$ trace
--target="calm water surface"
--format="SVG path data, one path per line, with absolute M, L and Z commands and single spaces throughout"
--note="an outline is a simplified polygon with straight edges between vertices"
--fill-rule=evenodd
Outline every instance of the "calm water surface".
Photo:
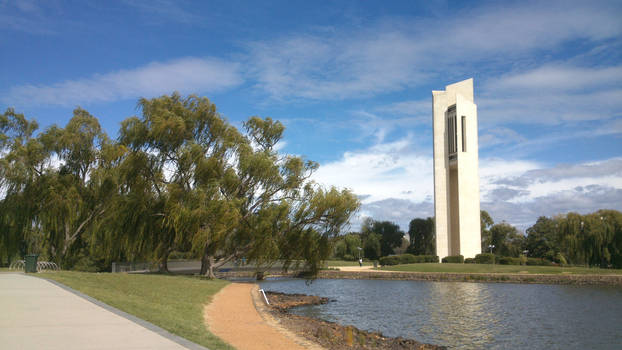
M 320 279 L 307 286 L 304 280 L 289 279 L 263 281 L 260 286 L 266 290 L 317 295 L 327 297 L 335 301 L 324 305 L 299 307 L 292 311 L 298 314 L 355 326 L 361 329 L 379 331 L 388 336 L 412 338 L 422 342 L 448 346 L 455 349 L 622 349 L 622 288 L 611 287 L 514 284 L 362 280 L 336 280 Z

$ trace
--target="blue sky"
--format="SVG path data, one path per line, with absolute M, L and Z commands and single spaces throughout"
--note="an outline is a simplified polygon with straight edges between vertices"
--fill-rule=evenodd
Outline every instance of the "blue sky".
M 314 179 L 323 184 L 350 188 L 363 199 L 363 207 L 351 226 L 354 230 L 364 216 L 397 222 L 405 231 L 411 218 L 433 215 L 432 141 L 431 136 L 431 90 L 439 90 L 451 83 L 473 77 L 479 116 L 481 206 L 497 221 L 504 220 L 524 229 L 540 217 L 575 211 L 586 213 L 602 208 L 622 210 L 622 3 L 618 1 L 477 2 L 429 1 L 414 2 L 328 1 L 215 2 L 158 0 L 96 1 L 0 1 L 0 110 L 12 107 L 39 122 L 43 128 L 53 124 L 65 125 L 77 105 L 97 116 L 109 135 L 116 137 L 120 121 L 136 113 L 136 99 L 177 92 L 207 96 L 231 122 L 238 126 L 251 115 L 268 116 L 283 122 L 287 129 L 279 150 L 321 162 Z

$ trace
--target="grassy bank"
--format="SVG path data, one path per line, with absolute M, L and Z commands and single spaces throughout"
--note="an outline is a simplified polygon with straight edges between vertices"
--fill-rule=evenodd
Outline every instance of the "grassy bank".
M 604 274 L 622 274 L 622 270 L 578 267 L 539 266 L 502 265 L 494 264 L 477 264 L 425 263 L 419 264 L 408 264 L 382 267 L 381 270 L 407 272 L 436 272 L 459 273 L 500 273 L 545 274 Z
M 212 296 L 229 282 L 221 280 L 205 280 L 193 277 L 183 276 L 97 273 L 70 272 L 64 271 L 51 273 L 41 273 L 36 276 L 52 279 L 101 301 L 116 308 L 152 323 L 172 333 L 212 349 L 233 349 L 205 329 L 203 317 L 203 306 L 210 301 Z

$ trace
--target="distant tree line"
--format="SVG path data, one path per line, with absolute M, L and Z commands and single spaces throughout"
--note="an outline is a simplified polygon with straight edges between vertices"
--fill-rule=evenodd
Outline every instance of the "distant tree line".
M 481 248 L 483 253 L 491 253 L 499 257 L 512 257 L 517 258 L 522 255 L 532 258 L 538 258 L 562 265 L 566 264 L 622 268 L 622 213 L 615 210 L 600 210 L 584 215 L 573 213 L 551 217 L 540 217 L 533 226 L 529 227 L 523 235 L 517 228 L 505 222 L 495 223 L 487 211 L 481 211 Z M 356 247 L 363 247 L 364 258 L 373 259 L 394 254 L 400 245 L 398 237 L 404 236 L 398 225 L 387 221 L 379 222 L 368 218 L 363 225 L 361 233 L 352 233 L 337 238 L 335 256 L 339 258 L 356 258 Z M 435 254 L 435 227 L 433 218 L 416 218 L 410 221 L 408 233 L 409 241 L 405 252 L 418 256 Z
M 37 133 L 38 124 L 10 108 L 0 115 L 0 265 L 29 253 L 36 253 L 67 268 L 106 270 L 112 261 L 156 261 L 164 271 L 170 256 L 176 252 L 184 252 L 185 256 L 202 259 L 201 274 L 213 277 L 213 269 L 229 261 L 243 257 L 259 266 L 268 266 L 279 260 L 287 265 L 299 264 L 314 273 L 332 253 L 332 240 L 342 229 L 359 206 L 359 201 L 350 191 L 322 187 L 308 180 L 319 164 L 299 157 L 279 154 L 273 146 L 282 138 L 284 127 L 280 122 L 267 118 L 251 117 L 244 123 L 242 132 L 221 117 L 208 98 L 174 95 L 140 100 L 138 105 L 141 115 L 128 118 L 121 123 L 118 139 L 110 139 L 102 129 L 97 118 L 78 107 L 65 127 L 53 126 Z

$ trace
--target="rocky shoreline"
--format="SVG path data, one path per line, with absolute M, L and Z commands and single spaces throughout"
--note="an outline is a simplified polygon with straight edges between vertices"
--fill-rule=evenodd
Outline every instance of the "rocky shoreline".
M 344 350 L 351 350 L 388 349 L 395 350 L 416 349 L 427 350 L 446 349 L 445 347 L 429 344 L 424 344 L 411 339 L 386 337 L 377 332 L 369 332 L 350 326 L 345 326 L 332 322 L 292 314 L 288 310 L 293 307 L 305 305 L 318 305 L 330 302 L 328 298 L 298 294 L 290 294 L 267 291 L 266 296 L 270 302 L 269 311 L 273 317 L 279 320 L 280 324 L 295 333 L 327 349 Z

